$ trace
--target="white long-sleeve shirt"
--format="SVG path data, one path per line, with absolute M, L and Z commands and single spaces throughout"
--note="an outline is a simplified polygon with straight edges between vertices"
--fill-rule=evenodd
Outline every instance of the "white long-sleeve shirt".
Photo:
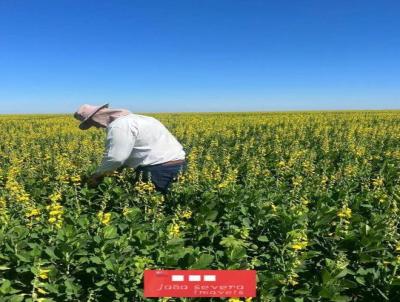
M 155 118 L 131 113 L 131 114 L 124 116 L 118 118 L 109 124 L 106 129 L 107 133 L 105 145 L 105 150 L 102 162 L 95 172 L 97 174 L 113 171 L 123 165 L 134 168 L 142 166 L 158 164 L 173 160 L 185 159 L 185 153 L 182 146 L 163 124 Z

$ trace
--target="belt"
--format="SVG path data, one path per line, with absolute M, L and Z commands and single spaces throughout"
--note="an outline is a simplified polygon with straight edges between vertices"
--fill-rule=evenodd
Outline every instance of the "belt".
M 176 160 L 165 162 L 159 165 L 166 166 L 180 164 L 185 162 L 185 159 L 180 159 L 182 160 Z

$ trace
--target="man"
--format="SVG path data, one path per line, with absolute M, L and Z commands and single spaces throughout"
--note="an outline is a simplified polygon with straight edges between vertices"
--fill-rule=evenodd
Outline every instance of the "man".
M 166 194 L 170 185 L 176 178 L 180 171 L 184 171 L 186 167 L 185 153 L 182 146 L 163 124 L 155 118 L 131 113 L 130 111 L 123 109 L 110 109 L 107 104 L 100 106 L 95 106 L 86 104 L 81 106 L 74 114 L 75 118 L 81 121 L 79 128 L 85 130 L 93 126 L 97 128 L 106 128 L 107 135 L 105 145 L 105 150 L 102 162 L 93 175 L 89 176 L 88 183 L 91 186 L 95 186 L 101 181 L 103 177 L 123 166 L 131 167 L 142 173 L 144 182 L 151 179 L 157 190 Z

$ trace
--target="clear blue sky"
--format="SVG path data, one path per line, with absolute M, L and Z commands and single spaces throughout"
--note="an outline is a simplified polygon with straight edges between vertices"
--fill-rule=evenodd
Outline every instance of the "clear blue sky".
M 190 111 L 228 111 L 338 109 L 373 109 L 400 108 L 400 1 L 374 1 L 328 0 L 303 1 L 209 0 L 118 1 L 0 0 L 0 113 L 39 112 L 73 112 L 82 103 L 101 104 L 107 101 L 112 107 L 127 108 L 135 112 Z

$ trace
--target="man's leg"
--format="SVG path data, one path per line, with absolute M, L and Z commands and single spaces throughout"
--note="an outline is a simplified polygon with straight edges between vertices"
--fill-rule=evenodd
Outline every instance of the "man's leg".
M 142 167 L 143 173 L 143 180 L 147 182 L 150 178 L 153 183 L 158 191 L 163 192 L 161 193 L 166 194 L 168 190 L 171 183 L 175 181 L 180 171 L 186 171 L 186 163 L 184 164 L 170 165 L 168 166 L 158 165 Z

